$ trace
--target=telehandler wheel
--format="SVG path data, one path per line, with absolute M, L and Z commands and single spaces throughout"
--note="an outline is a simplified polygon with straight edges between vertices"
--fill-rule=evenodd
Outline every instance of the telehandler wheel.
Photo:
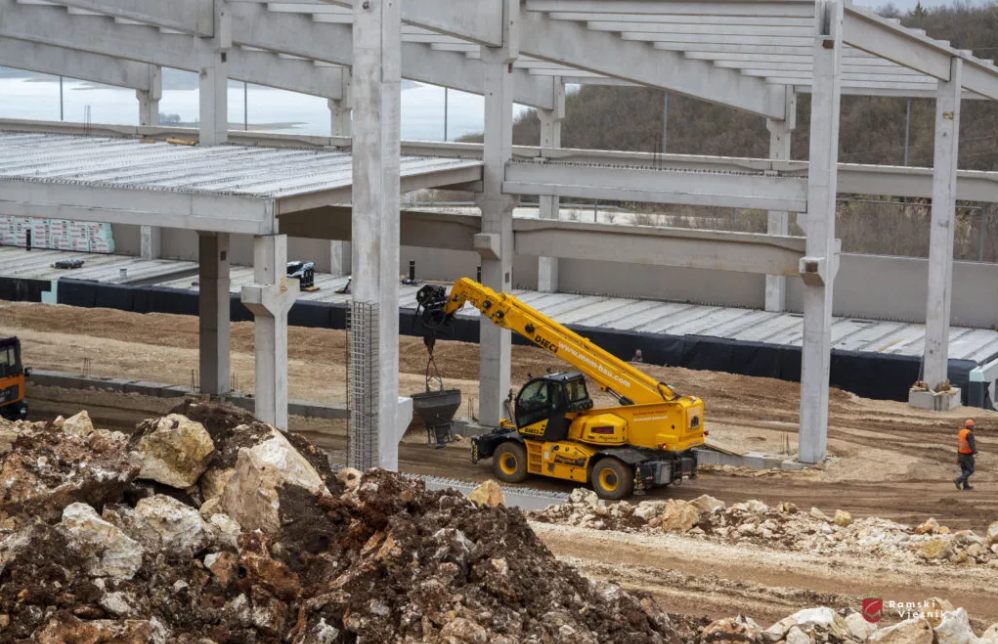
M 605 457 L 596 463 L 591 475 L 591 484 L 598 497 L 607 500 L 619 500 L 630 496 L 634 486 L 634 472 L 632 467 L 612 457 Z
M 495 476 L 502 481 L 512 483 L 521 483 L 528 477 L 526 451 L 523 445 L 512 441 L 508 441 L 501 444 L 495 451 L 493 455 L 493 465 Z

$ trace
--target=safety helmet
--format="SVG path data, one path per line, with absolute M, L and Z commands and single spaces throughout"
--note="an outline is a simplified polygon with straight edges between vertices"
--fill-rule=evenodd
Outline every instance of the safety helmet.
M 975 427 L 975 423 L 973 419 L 967 419 L 965 422 L 965 428 L 972 429 Z

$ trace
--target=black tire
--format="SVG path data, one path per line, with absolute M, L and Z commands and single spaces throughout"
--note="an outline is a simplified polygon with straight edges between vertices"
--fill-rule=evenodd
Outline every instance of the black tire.
M 506 441 L 499 445 L 493 455 L 493 466 L 495 477 L 504 482 L 513 483 L 523 482 L 527 477 L 527 457 L 525 447 L 521 444 L 511 441 Z
M 632 494 L 634 485 L 634 472 L 632 467 L 615 458 L 605 457 L 596 463 L 591 474 L 591 484 L 598 497 L 607 500 L 618 500 L 626 498 Z

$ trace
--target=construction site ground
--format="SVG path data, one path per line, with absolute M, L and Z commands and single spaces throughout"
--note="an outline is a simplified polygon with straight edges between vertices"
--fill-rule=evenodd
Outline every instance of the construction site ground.
M 932 415 L 895 402 L 865 400 L 834 389 L 830 396 L 828 452 L 832 460 L 821 470 L 758 472 L 709 467 L 699 479 L 652 492 L 646 498 L 694 498 L 705 493 L 731 503 L 755 498 L 767 503 L 792 502 L 805 511 L 814 505 L 829 513 L 841 507 L 857 517 L 876 516 L 917 525 L 931 516 L 954 530 L 972 529 L 981 534 L 998 516 L 997 439 L 998 413 L 970 409 Z M 862 597 L 877 596 L 896 601 L 919 601 L 931 596 L 945 596 L 985 624 L 998 621 L 998 570 L 992 566 L 979 567 L 911 565 L 860 557 L 845 559 L 783 551 L 758 546 L 717 544 L 674 535 L 651 536 L 536 523 L 535 528 L 549 548 L 588 574 L 652 592 L 670 612 L 720 617 L 743 611 L 760 620 L 778 619 L 803 606 L 820 604 L 858 608 Z M 198 366 L 198 323 L 197 318 L 44 305 L 1 303 L 0 333 L 20 336 L 26 365 L 40 369 L 192 385 Z M 778 453 L 786 441 L 795 449 L 800 388 L 797 383 L 644 365 L 646 372 L 678 389 L 704 398 L 709 436 L 730 448 Z M 289 331 L 289 385 L 291 397 L 326 402 L 344 402 L 345 332 L 292 327 Z M 34 420 L 88 409 L 96 425 L 129 430 L 140 419 L 165 413 L 176 401 L 96 391 L 69 391 L 31 385 L 27 391 Z M 467 442 L 459 442 L 439 451 L 428 445 L 420 429 L 412 430 L 401 446 L 400 464 L 402 471 L 465 480 L 490 479 L 490 464 L 471 465 Z M 471 410 L 477 407 L 478 346 L 438 341 L 435 357 L 448 387 L 461 388 Z M 980 455 L 972 493 L 954 489 L 956 429 L 969 414 L 977 419 Z M 232 385 L 245 392 L 253 389 L 253 326 L 248 322 L 232 325 Z M 292 418 L 292 429 L 304 432 L 339 461 L 345 460 L 346 430 L 345 423 Z M 402 395 L 423 391 L 426 354 L 419 337 L 401 338 Z M 513 387 L 535 374 L 565 366 L 542 349 L 513 347 Z M 568 484 L 533 478 L 526 486 L 569 492 Z

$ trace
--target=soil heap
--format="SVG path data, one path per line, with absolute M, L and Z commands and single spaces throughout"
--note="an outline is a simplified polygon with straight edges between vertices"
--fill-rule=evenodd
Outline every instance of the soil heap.
M 884 557 L 904 562 L 931 565 L 949 564 L 998 566 L 998 522 L 994 522 L 983 537 L 969 530 L 955 532 L 931 519 L 916 527 L 878 518 L 855 519 L 847 512 L 839 510 L 831 517 L 815 507 L 804 513 L 790 502 L 771 507 L 756 499 L 728 506 L 718 499 L 704 495 L 690 502 L 681 500 L 604 503 L 591 491 L 577 488 L 567 502 L 529 515 L 534 521 L 572 525 L 596 529 L 655 534 L 676 533 L 699 539 L 732 543 L 754 544 L 763 547 L 827 555 L 838 554 L 866 557 Z
M 682 643 L 696 637 L 685 625 L 675 622 L 648 597 L 628 593 L 609 583 L 590 581 L 557 560 L 536 538 L 519 510 L 477 505 L 454 491 L 428 492 L 422 484 L 382 470 L 332 472 L 324 456 L 301 438 L 286 435 L 233 408 L 187 403 L 169 416 L 141 423 L 132 436 L 96 429 L 80 416 L 54 423 L 0 423 L 0 465 L 6 484 L 0 488 L 0 643 L 77 644 L 189 643 L 250 644 L 262 643 L 335 644 L 351 642 L 504 643 Z

